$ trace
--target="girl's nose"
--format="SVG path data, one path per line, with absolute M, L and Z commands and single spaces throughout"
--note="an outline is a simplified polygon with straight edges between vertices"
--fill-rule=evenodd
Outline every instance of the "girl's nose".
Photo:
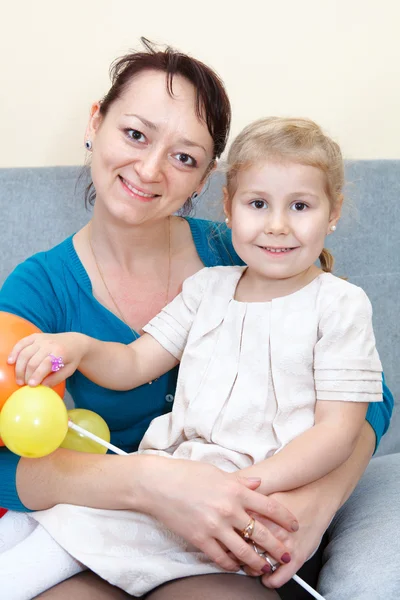
M 282 211 L 270 211 L 266 219 L 265 224 L 264 230 L 266 234 L 276 235 L 287 234 L 289 231 L 289 226 L 288 221 L 284 212 Z

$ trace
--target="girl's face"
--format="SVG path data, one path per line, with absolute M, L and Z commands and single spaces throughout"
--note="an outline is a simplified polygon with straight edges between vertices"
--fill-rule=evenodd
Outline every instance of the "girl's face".
M 93 182 L 96 190 L 96 205 L 102 208 L 102 212 L 117 220 L 121 220 L 129 224 L 138 224 L 165 217 L 177 211 L 193 193 L 201 189 L 204 177 L 212 160 L 213 142 L 205 123 L 198 118 L 195 112 L 195 90 L 191 83 L 179 76 L 174 76 L 172 97 L 167 93 L 165 73 L 156 71 L 143 71 L 133 78 L 121 97 L 113 103 L 104 119 L 100 114 L 98 104 L 93 105 L 91 116 L 86 135 L 92 142 L 93 151 L 91 169 Z
M 230 200 L 225 193 L 225 209 L 231 221 L 233 244 L 237 253 L 254 273 L 268 279 L 288 279 L 299 275 L 308 270 L 319 257 L 324 246 L 325 238 L 340 217 L 341 199 L 338 199 L 337 206 L 332 208 L 325 190 L 325 174 L 317 168 L 293 162 L 265 161 L 238 172 L 237 178 L 237 189 Z

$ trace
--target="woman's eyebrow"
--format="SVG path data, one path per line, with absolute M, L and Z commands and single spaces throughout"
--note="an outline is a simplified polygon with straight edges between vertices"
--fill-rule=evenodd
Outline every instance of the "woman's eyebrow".
M 154 123 L 143 117 L 137 114 L 132 113 L 128 113 L 123 116 L 130 117 L 134 117 L 138 119 L 146 126 L 150 129 L 154 131 L 158 131 L 159 127 Z M 191 147 L 197 147 L 203 150 L 206 155 L 207 151 L 205 147 L 198 143 L 193 141 L 186 138 L 181 138 L 177 140 L 177 143 L 185 145 Z

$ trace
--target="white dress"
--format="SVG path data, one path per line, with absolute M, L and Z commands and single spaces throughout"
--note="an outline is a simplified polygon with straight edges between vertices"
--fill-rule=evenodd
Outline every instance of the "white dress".
M 263 303 L 241 303 L 234 299 L 235 289 L 245 267 L 217 267 L 204 269 L 186 281 L 181 294 L 147 325 L 144 329 L 181 362 L 173 412 L 154 419 L 143 439 L 138 451 L 207 462 L 227 471 L 241 469 L 268 458 L 313 425 L 315 403 L 319 400 L 375 402 L 382 400 L 382 368 L 375 346 L 370 302 L 361 289 L 330 274 L 322 274 L 304 288 L 290 295 Z M 166 581 L 180 577 L 221 571 L 206 556 L 166 529 L 151 517 L 129 511 L 100 510 L 60 504 L 49 510 L 32 515 L 69 554 L 105 579 L 135 596 L 140 596 Z

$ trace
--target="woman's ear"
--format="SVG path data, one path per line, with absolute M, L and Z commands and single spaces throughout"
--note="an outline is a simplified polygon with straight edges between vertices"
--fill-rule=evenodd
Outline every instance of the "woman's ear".
M 226 218 L 225 221 L 228 227 L 230 227 L 231 217 L 231 200 L 229 196 L 228 190 L 226 186 L 224 186 L 223 191 L 223 201 L 224 213 Z
M 85 133 L 85 143 L 88 139 L 92 142 L 97 132 L 99 127 L 102 120 L 102 117 L 100 113 L 100 102 L 96 102 L 91 105 L 90 116 L 89 121 Z

